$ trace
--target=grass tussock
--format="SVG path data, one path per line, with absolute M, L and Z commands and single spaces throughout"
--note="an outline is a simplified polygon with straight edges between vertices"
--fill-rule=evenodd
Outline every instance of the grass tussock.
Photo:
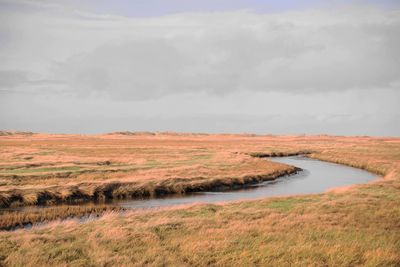
M 269 180 L 273 180 L 279 177 L 297 172 L 300 169 L 290 166 L 285 166 L 280 169 L 276 169 L 268 171 L 264 174 L 255 174 L 245 175 L 241 177 L 226 177 L 222 178 L 202 177 L 196 177 L 188 179 L 178 178 L 173 178 L 145 183 L 129 182 L 118 182 L 112 181 L 105 183 L 82 184 L 69 186 L 65 185 L 27 190 L 21 190 L 17 189 L 4 192 L 0 192 L 0 207 L 11 207 L 31 205 L 52 205 L 66 203 L 80 203 L 92 201 L 104 201 L 108 199 L 147 198 L 158 197 L 171 194 L 182 194 L 202 191 L 225 190 L 237 188 L 247 185 Z
M 312 154 L 312 152 L 308 150 L 301 150 L 297 151 L 289 151 L 279 152 L 275 151 L 269 152 L 253 152 L 249 153 L 250 156 L 258 158 L 280 157 L 296 156 L 301 155 L 307 155 Z
M 46 207 L 28 209 L 18 210 L 6 210 L 0 211 L 0 230 L 10 230 L 17 229 L 24 226 L 47 222 L 54 220 L 61 220 L 71 218 L 94 216 L 100 215 L 106 212 L 115 211 L 122 211 L 124 208 L 107 205 L 86 205 L 82 206 L 68 206 Z

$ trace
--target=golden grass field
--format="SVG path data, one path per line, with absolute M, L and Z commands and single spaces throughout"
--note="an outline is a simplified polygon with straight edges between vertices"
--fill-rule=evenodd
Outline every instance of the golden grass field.
M 102 218 L 81 224 L 74 220 L 53 223 L 30 230 L 0 231 L 0 265 L 11 266 L 203 266 L 207 265 L 234 266 L 400 266 L 400 138 L 341 137 L 325 136 L 274 136 L 153 133 L 119 133 L 100 135 L 59 135 L 16 133 L 3 133 L 0 137 L 0 204 L 3 209 L 0 215 L 0 224 L 7 226 L 18 221 L 40 221 L 90 213 L 106 212 Z M 296 168 L 258 158 L 264 155 L 301 153 L 308 152 L 310 157 L 357 167 L 382 175 L 380 179 L 368 184 L 336 189 L 323 194 L 271 198 L 216 205 L 206 204 L 147 211 L 107 212 L 110 208 L 99 206 L 54 207 L 46 212 L 21 215 L 3 211 L 8 207 L 43 204 L 51 205 L 111 198 L 154 197 L 170 193 L 180 194 L 217 187 L 229 187 L 255 181 L 273 179 L 285 173 L 293 172 Z

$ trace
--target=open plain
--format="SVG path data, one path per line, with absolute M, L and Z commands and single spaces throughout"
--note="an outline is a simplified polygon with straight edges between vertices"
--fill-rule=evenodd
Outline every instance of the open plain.
M 220 265 L 272 265 L 287 266 L 295 264 L 313 266 L 339 265 L 350 266 L 398 266 L 400 262 L 400 138 L 387 138 L 324 136 L 283 136 L 182 134 L 172 133 L 140 133 L 124 132 L 100 135 L 62 135 L 4 132 L 0 138 L 0 202 L 2 209 L 0 213 L 0 225 L 4 229 L 27 223 L 50 222 L 32 229 L 0 232 L 0 260 L 2 265 L 13 266 L 86 266 L 177 265 L 181 266 Z M 367 184 L 334 189 L 322 194 L 286 196 L 218 204 L 196 204 L 156 210 L 135 210 L 120 212 L 120 208 L 105 204 L 109 199 L 158 197 L 168 194 L 178 194 L 217 189 L 235 188 L 251 183 L 274 179 L 296 171 L 295 167 L 268 161 L 262 157 L 292 155 L 305 153 L 309 157 L 361 168 L 380 175 L 379 179 Z M 78 219 L 59 220 L 89 214 L 103 215 L 98 219 L 80 223 Z M 16 211 L 18 207 L 44 205 L 50 208 Z

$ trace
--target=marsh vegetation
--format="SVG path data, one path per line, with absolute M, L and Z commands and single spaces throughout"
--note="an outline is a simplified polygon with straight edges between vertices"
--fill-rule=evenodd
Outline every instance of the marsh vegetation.
M 33 266 L 70 265 L 74 266 L 183 265 L 304 265 L 315 266 L 338 265 L 397 266 L 400 261 L 400 139 L 394 138 L 307 136 L 277 136 L 140 134 L 130 135 L 120 133 L 108 135 L 88 136 L 66 135 L 5 135 L 0 138 L 1 160 L 0 196 L 3 208 L 42 204 L 52 206 L 65 200 L 84 203 L 90 200 L 81 194 L 95 195 L 100 189 L 116 184 L 120 185 L 98 199 L 135 197 L 135 192 L 147 190 L 150 198 L 159 186 L 174 189 L 174 193 L 185 193 L 188 188 L 200 188 L 216 181 L 228 184 L 244 182 L 249 177 L 267 177 L 280 172 L 288 172 L 292 167 L 258 158 L 253 155 L 288 154 L 310 151 L 309 157 L 361 168 L 383 176 L 374 182 L 319 194 L 265 199 L 222 204 L 203 204 L 157 210 L 128 211 L 121 214 L 104 209 L 90 210 L 78 205 L 74 211 L 54 206 L 55 215 L 44 215 L 39 212 L 17 218 L 3 212 L 0 216 L 1 224 L 35 217 L 42 221 L 51 218 L 64 218 L 59 214 L 83 214 L 100 213 L 105 214 L 99 219 L 81 224 L 75 220 L 57 222 L 27 230 L 0 233 L 0 259 L 3 265 L 16 266 Z M 57 198 L 47 197 L 41 199 L 43 192 L 54 194 Z

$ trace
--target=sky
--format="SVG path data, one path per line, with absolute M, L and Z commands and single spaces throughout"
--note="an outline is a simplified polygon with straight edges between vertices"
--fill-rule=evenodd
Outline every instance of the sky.
M 63 0 L 39 1 L 0 0 L 0 129 L 37 132 L 90 134 L 118 131 L 164 131 L 187 132 L 279 134 L 314 134 L 400 136 L 400 1 L 314 1 L 206 0 L 201 1 L 183 0 Z

